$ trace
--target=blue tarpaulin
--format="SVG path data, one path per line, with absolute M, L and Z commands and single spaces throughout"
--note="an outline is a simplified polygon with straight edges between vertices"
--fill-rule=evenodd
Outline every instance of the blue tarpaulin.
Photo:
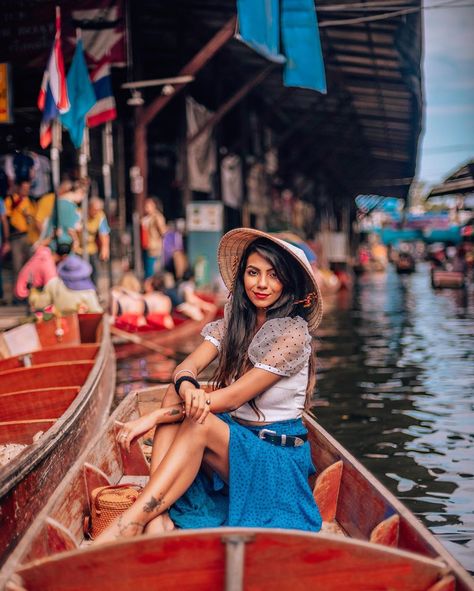
M 309 88 L 326 94 L 326 84 L 323 58 L 322 54 L 316 13 L 313 0 L 238 0 L 239 38 L 263 56 L 274 62 L 285 63 L 284 70 L 284 85 Z M 280 47 L 280 37 L 282 43 Z
M 284 70 L 284 85 L 308 88 L 323 93 L 327 92 L 324 65 L 319 34 L 316 12 L 313 0 L 281 0 L 281 25 L 283 52 L 287 59 Z
M 287 60 L 280 52 L 280 15 L 279 0 L 238 0 L 237 4 L 239 20 L 239 31 L 238 38 L 269 60 L 279 63 L 283 63 Z

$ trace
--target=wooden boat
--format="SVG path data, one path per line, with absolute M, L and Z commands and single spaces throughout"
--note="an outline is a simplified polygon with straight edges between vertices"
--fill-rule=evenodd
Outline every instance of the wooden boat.
M 450 271 L 441 269 L 433 268 L 431 271 L 431 283 L 433 288 L 450 288 L 459 289 L 465 287 L 465 273 L 461 271 Z
M 128 333 L 124 328 L 112 327 L 112 333 L 118 337 L 116 344 L 122 345 L 128 343 L 125 347 L 121 347 L 117 352 L 117 357 L 130 356 L 137 352 L 143 354 L 143 347 L 151 349 L 159 353 L 161 352 L 166 356 L 173 355 L 179 345 L 180 351 L 182 348 L 182 344 L 185 343 L 194 336 L 198 335 L 205 325 L 216 318 L 222 315 L 222 310 L 219 308 L 217 314 L 206 313 L 201 321 L 196 321 L 180 316 L 174 316 L 175 324 L 175 328 L 156 331 L 151 331 L 136 333 Z M 181 351 L 187 353 L 191 351 Z
M 159 405 L 166 387 L 157 387 L 130 394 L 117 408 L 103 429 L 67 475 L 4 566 L 0 587 L 9 581 L 9 591 L 112 590 L 117 591 L 160 589 L 211 590 L 273 589 L 293 591 L 297 589 L 323 589 L 327 591 L 383 591 L 466 591 L 474 589 L 474 581 L 425 527 L 350 454 L 308 415 L 304 417 L 308 428 L 314 461 L 320 471 L 313 489 L 326 525 L 321 533 L 272 529 L 228 528 L 176 531 L 154 536 L 143 536 L 92 547 L 84 540 L 83 521 L 89 510 L 90 492 L 97 486 L 120 483 L 146 483 L 148 466 L 138 442 L 132 443 L 130 455 L 122 452 L 115 440 L 116 429 L 115 422 L 133 419 Z
M 37 514 L 47 501 L 74 462 L 103 424 L 109 411 L 113 396 L 115 381 L 115 360 L 106 318 L 99 314 L 87 314 L 60 319 L 61 331 L 46 322 L 38 326 L 39 341 L 48 346 L 34 352 L 0 360 L 0 445 L 5 463 L 0 468 L 0 565 L 5 561 Z

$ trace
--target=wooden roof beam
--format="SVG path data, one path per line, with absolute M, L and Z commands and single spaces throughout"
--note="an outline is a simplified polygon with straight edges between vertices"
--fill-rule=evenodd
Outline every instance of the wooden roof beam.
M 234 15 L 211 39 L 179 72 L 177 76 L 195 76 L 234 35 L 236 24 L 236 18 Z M 155 99 L 152 103 L 143 109 L 139 120 L 139 124 L 148 125 L 165 106 L 182 90 L 190 83 L 182 83 L 174 85 L 174 92 L 170 95 L 161 95 Z
M 197 140 L 206 130 L 211 129 L 217 125 L 221 119 L 253 89 L 264 80 L 277 65 L 278 64 L 271 64 L 262 70 L 253 78 L 238 90 L 232 97 L 222 104 L 219 108 L 208 120 L 194 135 L 187 139 L 187 146 L 189 146 Z

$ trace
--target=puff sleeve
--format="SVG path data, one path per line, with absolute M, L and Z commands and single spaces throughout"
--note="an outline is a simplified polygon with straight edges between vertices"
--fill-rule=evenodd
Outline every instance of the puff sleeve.
M 249 348 L 248 356 L 254 367 L 266 370 L 281 376 L 289 377 L 299 372 L 308 361 L 311 353 L 311 340 L 305 320 L 298 316 L 293 318 L 289 317 L 268 320 L 256 334 Z
M 222 340 L 224 332 L 224 319 L 219 319 L 219 320 L 211 322 L 205 325 L 201 332 L 201 336 L 206 340 L 210 342 L 219 350 L 220 348 L 220 344 Z

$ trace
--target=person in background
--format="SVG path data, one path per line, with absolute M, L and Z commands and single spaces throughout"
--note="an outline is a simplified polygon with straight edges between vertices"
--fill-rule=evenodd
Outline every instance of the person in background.
M 214 304 L 206 301 L 196 295 L 192 273 L 187 271 L 184 278 L 173 287 L 167 287 L 165 277 L 163 273 L 156 273 L 145 281 L 145 293 L 163 293 L 170 299 L 174 310 L 196 321 L 201 321 L 206 313 L 214 317 L 218 307 Z
M 142 253 L 145 279 L 151 277 L 154 273 L 158 265 L 161 269 L 161 264 L 157 264 L 162 254 L 163 240 L 167 230 L 166 221 L 161 211 L 161 205 L 157 199 L 149 196 L 145 201 L 144 206 L 144 216 L 141 221 L 141 233 Z
M 7 191 L 7 185 L 8 181 L 4 172 L 0 170 L 0 305 L 5 304 L 4 297 L 2 271 L 2 262 L 7 253 L 10 251 L 8 217 L 7 219 L 6 209 L 4 201 L 4 197 Z
M 80 290 L 95 290 L 96 288 L 91 278 L 93 270 L 91 264 L 84 260 L 79 256 L 69 250 L 68 254 L 62 256 L 57 266 L 58 275 L 63 281 L 67 288 L 77 291 Z M 63 248 L 61 252 L 67 252 L 67 249 Z
M 184 274 L 188 268 L 188 260 L 184 250 L 183 237 L 181 233 L 176 227 L 174 223 L 168 223 L 168 229 L 163 240 L 163 267 L 165 271 L 172 273 L 176 282 L 178 282 L 183 278 Z
M 38 237 L 38 233 L 35 223 L 35 217 L 36 209 L 35 205 L 29 196 L 30 181 L 24 180 L 17 185 L 16 191 L 12 195 L 5 198 L 5 206 L 10 225 L 10 243 L 12 260 L 13 272 L 15 279 L 18 275 L 21 268 L 28 259 L 31 253 L 31 247 Z
M 28 298 L 28 302 L 32 310 L 41 310 L 50 306 L 60 313 L 76 312 L 85 313 L 101 313 L 102 309 L 100 305 L 95 291 L 91 283 L 76 284 L 74 289 L 70 289 L 59 276 L 56 264 L 68 257 L 71 251 L 71 245 L 63 243 L 57 243 L 56 252 L 52 252 L 50 247 L 39 245 L 33 255 L 20 271 L 15 288 L 16 295 L 20 298 Z
M 110 228 L 104 210 L 104 202 L 98 197 L 95 196 L 90 198 L 88 205 L 88 217 L 86 225 L 87 231 L 87 251 L 92 268 L 92 280 L 96 286 L 100 270 L 101 263 L 109 260 L 110 256 Z
M 76 204 L 84 197 L 83 189 L 74 190 L 73 183 L 69 180 L 63 180 L 59 186 L 58 191 L 58 199 L 56 207 L 54 207 L 54 199 L 52 209 L 42 232 L 42 242 L 50 245 L 54 251 L 59 244 L 63 244 L 70 245 L 74 250 L 78 245 L 78 234 L 81 228 L 81 216 Z

